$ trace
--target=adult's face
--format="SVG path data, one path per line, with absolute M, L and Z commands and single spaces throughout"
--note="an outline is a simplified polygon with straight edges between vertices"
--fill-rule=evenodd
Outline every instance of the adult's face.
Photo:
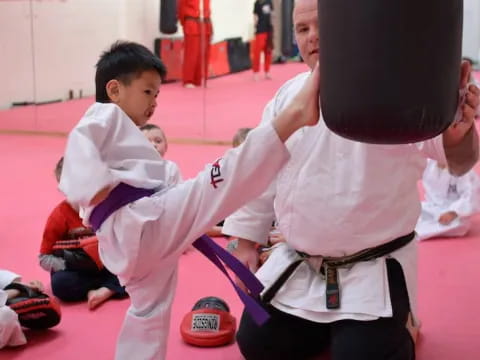
M 293 15 L 293 19 L 295 35 L 300 53 L 306 64 L 312 69 L 313 69 L 318 61 L 319 39 L 317 4 L 317 0 L 296 0 Z

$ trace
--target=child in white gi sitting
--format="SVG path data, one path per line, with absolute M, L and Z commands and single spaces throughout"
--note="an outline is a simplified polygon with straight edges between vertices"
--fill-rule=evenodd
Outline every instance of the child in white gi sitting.
M 142 126 L 141 125 L 140 129 L 157 151 L 165 162 L 166 174 L 166 185 L 173 185 L 181 183 L 183 181 L 180 170 L 178 166 L 175 162 L 168 160 L 164 158 L 166 152 L 168 148 L 168 142 L 164 132 L 160 127 L 154 124 L 146 124 Z
M 458 237 L 466 235 L 470 227 L 470 217 L 479 211 L 479 191 L 480 180 L 474 169 L 462 176 L 458 177 L 450 174 L 447 167 L 433 160 L 429 159 L 423 177 L 423 184 L 425 192 L 425 199 L 422 203 L 422 211 L 416 227 L 416 231 L 418 235 L 418 239 L 422 240 L 434 237 Z
M 167 186 L 179 184 L 183 181 L 180 170 L 178 166 L 175 162 L 165 159 L 164 157 L 168 149 L 168 141 L 164 132 L 160 127 L 154 124 L 148 123 L 139 128 L 157 151 L 166 164 L 165 165 L 166 178 L 165 181 Z M 191 245 L 183 252 L 186 253 L 195 249 Z
M 96 103 L 92 105 L 69 135 L 64 160 L 64 166 L 59 187 L 70 201 L 80 205 L 80 214 L 85 224 L 96 229 L 102 261 L 111 272 L 117 275 L 129 294 L 131 302 L 117 344 L 116 359 L 165 359 L 171 307 L 176 285 L 178 260 L 183 251 L 207 230 L 238 208 L 261 194 L 290 157 L 284 143 L 287 138 L 303 126 L 316 124 L 319 118 L 318 97 L 318 67 L 292 102 L 272 123 L 252 130 L 242 147 L 229 150 L 222 159 L 217 160 L 194 178 L 174 186 L 167 186 L 165 163 L 138 128 L 146 123 L 155 111 L 161 80 L 166 71 L 160 60 L 142 45 L 120 41 L 103 54 L 97 64 L 96 77 Z

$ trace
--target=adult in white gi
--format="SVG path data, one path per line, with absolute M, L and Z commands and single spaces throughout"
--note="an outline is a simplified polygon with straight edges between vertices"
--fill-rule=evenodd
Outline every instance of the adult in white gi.
M 153 113 L 160 84 L 160 77 L 155 70 L 147 70 L 149 62 L 158 60 L 147 54 L 148 61 L 128 84 L 116 80 L 119 76 L 107 83 L 107 93 L 112 103 L 97 103 L 91 106 L 81 120 L 69 135 L 60 186 L 69 201 L 80 205 L 80 214 L 88 226 L 98 198 L 120 183 L 146 189 L 156 189 L 155 194 L 140 199 L 118 209 L 105 220 L 97 232 L 102 261 L 111 272 L 117 275 L 129 294 L 131 302 L 118 340 L 116 359 L 165 359 L 171 305 L 176 285 L 178 258 L 187 247 L 208 229 L 235 210 L 263 192 L 279 170 L 288 160 L 289 154 L 282 142 L 301 126 L 318 123 L 318 71 L 314 73 L 296 99 L 272 122 L 251 132 L 243 147 L 231 150 L 221 159 L 209 166 L 195 178 L 172 187 L 165 186 L 165 163 L 137 127 L 143 125 Z M 124 61 L 131 60 L 131 54 L 148 51 L 135 44 L 127 43 L 115 46 L 102 57 L 122 56 Z M 139 108 L 146 93 L 151 104 L 147 110 Z M 98 73 L 103 67 L 102 58 L 97 66 L 97 78 L 102 78 Z M 139 104 L 130 101 L 137 96 Z M 116 64 L 123 61 L 105 61 Z
M 365 249 L 378 246 L 408 234 L 414 230 L 420 211 L 420 202 L 416 191 L 417 181 L 421 178 L 427 157 L 448 163 L 451 170 L 460 175 L 472 167 L 478 156 L 478 138 L 473 123 L 474 108 L 478 105 L 478 88 L 471 87 L 467 96 L 462 122 L 447 130 L 443 135 L 421 143 L 405 145 L 374 145 L 351 141 L 332 133 L 321 118 L 316 127 L 300 129 L 286 142 L 292 156 L 267 192 L 227 219 L 223 228 L 224 234 L 240 237 L 235 255 L 255 272 L 259 259 L 254 243 L 266 244 L 273 218 L 277 219 L 279 229 L 286 239 L 286 243 L 277 244 L 266 263 L 258 270 L 257 275 L 268 288 L 290 264 L 302 257 L 297 252 L 318 256 L 301 263 L 267 306 L 273 317 L 264 326 L 258 327 L 244 312 L 237 337 L 240 350 L 247 360 L 307 359 L 321 353 L 330 345 L 333 359 L 414 359 L 413 343 L 405 327 L 410 310 L 415 313 L 417 254 L 415 241 L 388 255 L 338 269 L 338 281 L 340 289 L 340 308 L 327 309 L 326 281 L 319 269 L 323 256 L 336 257 L 350 255 Z M 294 12 L 294 27 L 296 39 L 303 59 L 312 69 L 318 58 L 317 0 L 296 0 Z M 307 78 L 308 72 L 297 76 L 283 85 L 264 110 L 263 123 L 268 123 L 290 102 Z M 463 66 L 464 85 L 469 68 Z
M 423 176 L 423 185 L 425 193 L 425 199 L 422 203 L 422 209 L 421 214 L 416 226 L 417 236 L 418 240 L 422 240 L 434 237 L 457 237 L 464 236 L 469 231 L 471 223 L 470 217 L 479 211 L 480 203 L 479 190 L 480 192 L 480 180 L 477 174 L 473 169 L 461 176 L 454 176 L 449 172 L 447 167 L 433 160 L 429 160 Z
M 19 322 L 17 313 L 8 306 L 6 304 L 9 296 L 8 292 L 3 289 L 14 281 L 19 282 L 21 279 L 20 275 L 7 270 L 0 270 L 0 349 L 6 346 L 17 346 L 26 344 L 27 341 Z

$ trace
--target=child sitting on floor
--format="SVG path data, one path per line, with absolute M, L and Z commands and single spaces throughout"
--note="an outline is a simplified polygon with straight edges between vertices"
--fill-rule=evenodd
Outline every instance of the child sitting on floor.
M 425 192 L 425 199 L 422 203 L 422 211 L 416 226 L 416 231 L 418 235 L 418 239 L 422 240 L 434 237 L 460 237 L 466 235 L 470 227 L 470 218 L 480 210 L 479 196 L 480 180 L 474 168 L 462 176 L 455 176 L 451 174 L 446 166 L 433 160 L 429 159 L 423 177 L 423 184 Z

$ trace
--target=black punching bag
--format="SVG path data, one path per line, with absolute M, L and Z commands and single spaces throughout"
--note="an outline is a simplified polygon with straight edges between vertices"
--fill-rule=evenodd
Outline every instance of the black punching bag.
M 282 46 L 282 55 L 287 57 L 291 57 L 293 53 L 293 33 L 294 33 L 292 17 L 293 7 L 294 0 L 282 0 L 282 4 L 281 17 L 282 24 L 281 28 L 282 32 L 281 40 Z
M 463 0 L 318 0 L 320 51 L 320 93 L 322 113 L 327 126 L 338 135 L 357 141 L 380 144 L 398 144 L 415 142 L 434 137 L 444 131 L 454 119 L 457 106 L 460 75 L 463 10 Z
M 161 0 L 160 5 L 160 32 L 167 34 L 173 34 L 177 32 L 177 0 Z

